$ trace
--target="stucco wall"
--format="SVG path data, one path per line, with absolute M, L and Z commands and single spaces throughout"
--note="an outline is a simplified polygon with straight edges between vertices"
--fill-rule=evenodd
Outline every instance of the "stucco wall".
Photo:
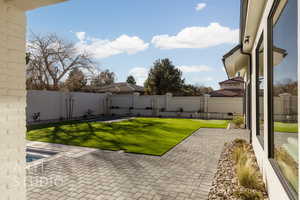
M 0 146 L 0 200 L 21 200 L 25 199 L 25 187 L 24 183 L 25 175 L 25 134 L 26 130 L 25 125 L 25 108 L 26 102 L 25 79 L 25 41 L 26 19 L 24 12 L 19 10 L 14 7 L 4 3 L 4 0 L 0 0 L 0 114 L 0 135 L 1 139 Z

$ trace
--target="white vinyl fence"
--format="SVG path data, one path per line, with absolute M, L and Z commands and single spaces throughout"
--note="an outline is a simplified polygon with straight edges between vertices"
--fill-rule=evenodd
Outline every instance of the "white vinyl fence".
M 231 119 L 234 114 L 243 114 L 243 98 L 223 98 L 204 96 L 182 97 L 173 97 L 172 94 L 160 95 L 139 96 L 139 94 L 135 94 L 133 95 L 112 95 L 110 98 L 111 103 L 110 112 L 113 115 L 123 115 L 146 116 L 176 117 L 208 118 L 223 119 Z
M 96 116 L 102 115 L 109 116 L 144 116 L 167 117 L 185 117 L 211 119 L 230 119 L 235 115 L 239 115 L 243 114 L 243 97 L 211 97 L 207 96 L 185 97 L 173 97 L 172 94 L 160 95 L 139 95 L 138 93 L 126 95 L 119 95 L 92 93 L 70 93 L 46 91 L 28 91 L 27 96 L 27 121 L 31 122 L 35 121 L 35 117 L 39 114 L 39 120 L 48 120 L 71 119 L 84 117 L 87 113 L 91 113 Z M 275 113 L 279 121 L 288 114 L 292 116 L 297 107 L 293 106 L 294 97 L 285 94 L 275 98 Z
M 83 93 L 68 93 L 52 91 L 38 91 L 32 90 L 27 92 L 27 121 L 30 122 L 34 121 L 34 117 L 39 113 L 39 120 L 52 120 L 63 119 L 78 118 L 84 116 L 89 110 L 93 112 L 91 113 L 95 115 L 107 114 L 107 94 Z

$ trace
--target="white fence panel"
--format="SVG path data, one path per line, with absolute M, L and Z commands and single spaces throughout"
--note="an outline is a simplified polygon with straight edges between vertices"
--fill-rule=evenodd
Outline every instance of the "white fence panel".
M 242 114 L 243 112 L 243 98 L 239 97 L 212 97 L 208 98 L 208 112 L 211 113 L 215 113 L 213 112 L 220 113 L 231 113 Z
M 202 97 L 173 97 L 170 102 L 169 105 L 169 110 L 172 111 L 178 111 L 181 109 L 183 109 L 183 111 L 192 112 L 196 112 L 200 110 L 202 105 L 203 105 L 204 98 Z
M 127 108 L 132 107 L 133 101 L 133 96 L 131 95 L 114 95 L 112 96 L 111 97 L 111 106 L 115 107 L 116 106 L 122 108 Z
M 80 117 L 87 113 L 88 110 L 90 110 L 94 113 L 91 113 L 95 115 L 105 114 L 106 110 L 106 94 L 84 93 L 67 93 L 55 91 L 40 91 L 32 90 L 27 92 L 27 110 L 26 108 L 27 121 L 30 122 L 34 121 L 33 116 L 36 113 L 40 113 L 40 117 L 39 120 L 56 120 L 62 118 L 67 118 L 70 108 L 70 102 L 73 104 L 72 109 L 73 107 L 72 117 Z M 69 101 L 70 98 L 72 101 Z

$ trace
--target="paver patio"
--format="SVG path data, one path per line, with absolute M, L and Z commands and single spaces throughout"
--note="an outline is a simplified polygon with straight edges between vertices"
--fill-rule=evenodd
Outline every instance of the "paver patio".
M 29 143 L 29 146 L 47 148 L 61 151 L 62 153 L 46 162 L 42 165 L 38 164 L 27 169 L 27 198 L 30 200 L 87 200 L 117 200 L 126 199 L 130 200 L 141 199 L 154 200 L 158 199 L 167 200 L 169 199 L 174 200 L 207 199 L 207 197 L 214 174 L 216 170 L 218 159 L 225 143 L 236 138 L 242 138 L 247 139 L 249 135 L 248 131 L 242 130 L 208 129 L 203 128 L 198 131 L 161 157 L 125 153 L 61 145 L 49 144 L 35 142 Z

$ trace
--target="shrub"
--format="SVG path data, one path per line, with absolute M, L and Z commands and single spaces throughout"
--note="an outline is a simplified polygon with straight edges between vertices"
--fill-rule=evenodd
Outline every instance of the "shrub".
M 259 200 L 264 199 L 262 193 L 257 191 L 243 190 L 245 191 L 238 191 L 233 194 L 239 199 L 244 200 Z
M 246 151 L 245 152 L 246 148 L 244 146 L 240 146 L 240 147 L 235 148 L 232 154 L 232 159 L 234 160 L 235 164 L 240 165 L 245 165 L 248 159 L 248 155 Z
M 236 127 L 240 128 L 244 123 L 244 117 L 242 116 L 235 116 L 232 121 L 236 126 Z
M 264 187 L 260 181 L 260 178 L 258 173 L 251 165 L 251 164 L 250 160 L 248 160 L 245 165 L 238 165 L 237 168 L 237 175 L 240 185 L 244 186 L 246 188 L 250 189 L 263 190 L 263 186 Z
M 248 143 L 245 141 L 247 140 L 241 139 L 236 139 L 232 142 L 234 142 L 234 144 L 238 146 L 238 147 L 243 146 Z

